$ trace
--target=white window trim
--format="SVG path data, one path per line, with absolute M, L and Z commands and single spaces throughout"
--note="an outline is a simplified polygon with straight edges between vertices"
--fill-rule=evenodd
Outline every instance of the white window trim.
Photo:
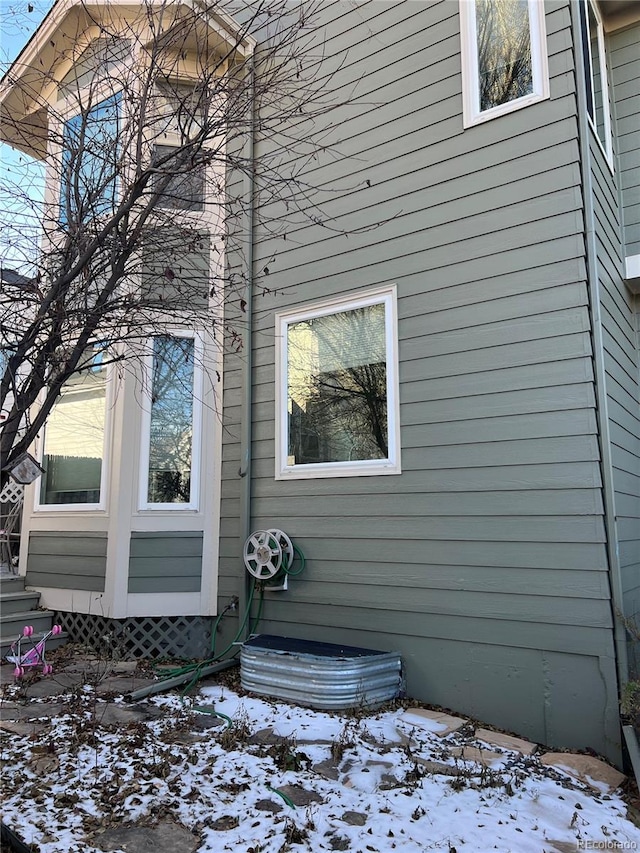
M 315 302 L 300 309 L 277 313 L 275 317 L 275 339 L 276 347 L 275 480 L 281 480 L 401 474 L 400 440 L 397 310 L 397 288 L 393 285 L 368 291 L 363 293 Z M 378 304 L 385 305 L 385 334 L 387 390 L 387 423 L 389 456 L 385 459 L 288 465 L 288 376 L 287 329 L 289 325 L 310 319 Z
M 171 511 L 170 512 L 198 511 L 200 502 L 200 475 L 202 448 L 203 366 L 204 343 L 200 334 L 190 330 L 167 329 L 163 334 L 170 337 L 194 339 L 194 366 L 193 389 L 191 472 L 190 487 L 190 501 L 186 503 L 152 503 L 148 501 L 148 475 L 150 452 L 151 409 L 150 392 L 152 385 L 153 361 L 153 338 L 160 335 L 153 335 L 149 340 L 149 353 L 143 359 L 143 399 L 141 416 L 139 486 L 138 511 L 145 512 Z
M 123 87 L 113 86 L 110 80 L 100 83 L 94 90 L 89 87 L 85 87 L 79 90 L 79 97 L 75 94 L 62 100 L 58 106 L 58 118 L 56 124 L 57 135 L 58 139 L 50 147 L 49 153 L 52 165 L 47 169 L 50 179 L 49 194 L 53 220 L 57 226 L 61 225 L 62 206 L 61 202 L 64 177 L 62 167 L 62 159 L 64 155 L 64 145 L 65 129 L 67 124 L 82 113 L 83 94 L 95 99 L 92 109 L 113 98 L 120 98 L 117 120 L 118 124 L 118 135 L 123 124 L 123 112 L 126 108 Z M 120 203 L 122 178 L 119 173 L 114 176 L 115 181 L 114 200 L 115 207 Z
M 105 415 L 100 486 L 100 501 L 96 503 L 48 504 L 41 503 L 41 479 L 39 478 L 35 481 L 34 494 L 34 512 L 41 513 L 61 512 L 65 513 L 74 512 L 106 512 L 108 504 L 108 496 L 107 492 L 110 482 L 111 450 L 112 414 L 114 398 L 114 364 L 107 364 L 105 380 Z M 37 443 L 37 459 L 43 465 L 45 445 L 45 436 L 47 426 L 46 422 Z
M 585 70 L 589 75 L 592 101 L 593 117 L 589 108 L 589 103 L 586 104 L 588 122 L 612 172 L 614 171 L 614 164 L 610 107 L 610 98 L 607 63 L 607 55 L 603 22 L 597 4 L 591 0 L 583 0 L 583 19 L 580 26 L 586 26 L 586 45 L 588 54 L 585 58 L 587 66 Z M 591 47 L 589 16 L 589 7 L 592 10 L 597 24 L 597 35 L 599 54 L 602 89 L 605 143 L 601 139 L 598 132 L 595 116 L 595 104 L 594 71 Z
M 549 98 L 549 79 L 544 4 L 543 0 L 528 0 L 533 80 L 533 93 L 484 111 L 479 110 L 478 59 L 476 25 L 476 7 L 475 0 L 459 0 L 461 37 L 462 84 L 463 106 L 463 127 L 468 128 L 515 111 Z
M 213 188 L 217 185 L 224 186 L 225 178 L 224 166 L 220 164 L 218 157 L 214 161 L 205 166 L 203 170 L 203 199 L 202 210 L 186 210 L 178 208 L 155 208 L 154 213 L 179 215 L 181 221 L 187 222 L 194 227 L 203 225 L 209 229 L 213 245 L 213 232 L 218 229 L 224 231 L 225 227 L 221 210 L 222 205 L 212 202 L 214 195 Z M 159 135 L 154 134 L 147 139 L 148 157 L 152 156 L 154 146 L 161 145 L 180 148 L 184 143 L 177 131 L 165 130 Z M 217 138 L 211 140 L 206 148 L 226 149 L 226 144 L 224 140 Z M 190 85 L 196 82 L 192 77 L 185 76 L 177 81 Z M 220 198 L 216 192 L 215 199 Z

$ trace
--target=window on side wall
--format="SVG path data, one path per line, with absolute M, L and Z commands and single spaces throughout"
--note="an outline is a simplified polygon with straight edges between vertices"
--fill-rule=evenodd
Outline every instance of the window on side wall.
M 40 480 L 39 506 L 43 507 L 98 508 L 103 502 L 104 455 L 107 409 L 106 404 L 107 370 L 102 361 L 102 350 L 96 350 L 91 366 L 73 375 L 65 384 L 48 418 L 44 432 L 42 464 L 45 471 Z
M 190 169 L 187 165 L 183 166 L 176 165 L 176 160 L 182 153 L 179 146 L 161 145 L 154 145 L 152 157 L 152 163 L 156 169 L 151 187 L 156 192 L 169 174 L 171 177 L 164 189 L 158 204 L 160 208 L 185 210 L 190 211 L 202 211 L 204 205 L 205 183 L 205 170 L 204 165 Z
M 140 509 L 197 509 L 198 482 L 197 477 L 199 459 L 201 391 L 201 354 L 198 340 L 191 333 L 155 336 L 151 341 L 151 352 L 147 360 L 147 400 L 143 407 Z
M 468 127 L 508 113 L 549 97 L 548 71 L 543 0 L 460 0 L 462 74 L 463 78 L 463 112 L 464 126 Z
M 610 112 L 604 32 L 602 20 L 597 7 L 591 0 L 584 0 L 580 4 L 580 15 L 584 63 L 586 102 L 587 111 L 591 125 L 611 167 L 613 167 Z
M 400 473 L 400 454 L 397 349 L 397 320 L 395 288 L 386 288 L 346 299 L 316 303 L 304 309 L 276 315 L 277 386 L 276 393 L 276 479 L 369 475 Z
M 113 212 L 116 200 L 118 157 L 118 127 L 120 96 L 115 95 L 94 106 L 85 113 L 72 117 L 64 123 L 62 138 L 60 204 L 60 224 L 64 226 L 86 222 Z

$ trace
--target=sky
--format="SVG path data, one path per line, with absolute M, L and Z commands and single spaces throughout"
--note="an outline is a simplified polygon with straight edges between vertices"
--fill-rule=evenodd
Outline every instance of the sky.
M 0 143 L 0 264 L 28 273 L 33 272 L 29 265 L 37 243 L 29 235 L 38 231 L 37 211 L 42 200 L 43 182 L 43 166 L 7 145 Z M 52 0 L 0 0 L 0 71 L 3 76 L 12 62 L 27 42 L 52 4 Z M 19 200 L 15 188 L 17 184 L 33 202 L 30 206 Z M 18 232 L 24 238 L 21 243 L 17 236 Z M 9 223 L 19 228 L 7 228 Z

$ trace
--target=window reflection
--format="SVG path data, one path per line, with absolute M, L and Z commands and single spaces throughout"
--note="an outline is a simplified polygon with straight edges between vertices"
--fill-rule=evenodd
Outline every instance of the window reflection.
M 60 221 L 62 225 L 78 224 L 112 212 L 115 206 L 118 147 L 118 121 L 120 96 L 116 95 L 96 105 L 84 115 L 80 114 L 68 120 L 64 125 L 62 145 L 62 176 L 60 196 Z
M 194 340 L 190 338 L 180 338 L 168 336 L 157 336 L 153 344 L 153 368 L 151 388 L 151 403 L 149 460 L 147 501 L 151 504 L 166 504 L 189 503 L 191 498 L 191 478 L 193 435 Z
M 528 0 L 476 0 L 476 16 L 480 110 L 484 111 L 533 93 L 533 75 Z
M 384 304 L 377 304 L 290 324 L 287 333 L 288 413 L 289 425 L 288 448 L 288 465 L 315 463 L 384 459 L 388 457 L 386 343 Z
M 106 404 L 106 370 L 97 355 L 91 368 L 73 375 L 66 383 L 48 419 L 45 431 L 43 465 L 45 472 L 41 477 L 41 504 L 99 504 L 103 460 Z

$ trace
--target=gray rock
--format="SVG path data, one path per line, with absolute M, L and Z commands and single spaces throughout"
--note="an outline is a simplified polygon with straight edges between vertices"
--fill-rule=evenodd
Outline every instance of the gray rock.
M 336 764 L 332 759 L 328 759 L 313 765 L 312 770 L 319 775 L 327 779 L 337 781 L 339 778 L 339 772 Z
M 364 826 L 367 821 L 367 816 L 366 814 L 354 811 L 346 811 L 341 815 L 341 820 L 346 823 L 353 826 Z
M 198 839 L 183 827 L 171 822 L 166 821 L 153 826 L 142 826 L 135 824 L 126 824 L 115 827 L 109 827 L 103 832 L 91 839 L 91 843 L 100 850 L 107 851 L 126 851 L 126 853 L 158 853 L 159 850 L 174 851 L 181 853 L 192 853 L 199 845 Z
M 269 812 L 273 814 L 277 814 L 283 810 L 283 806 L 279 803 L 277 803 L 270 799 L 261 799 L 255 803 L 255 808 L 261 811 Z
M 286 785 L 280 787 L 278 790 L 294 803 L 297 806 L 307 806 L 314 802 L 322 802 L 322 797 L 314 791 L 309 791 L 298 785 Z

